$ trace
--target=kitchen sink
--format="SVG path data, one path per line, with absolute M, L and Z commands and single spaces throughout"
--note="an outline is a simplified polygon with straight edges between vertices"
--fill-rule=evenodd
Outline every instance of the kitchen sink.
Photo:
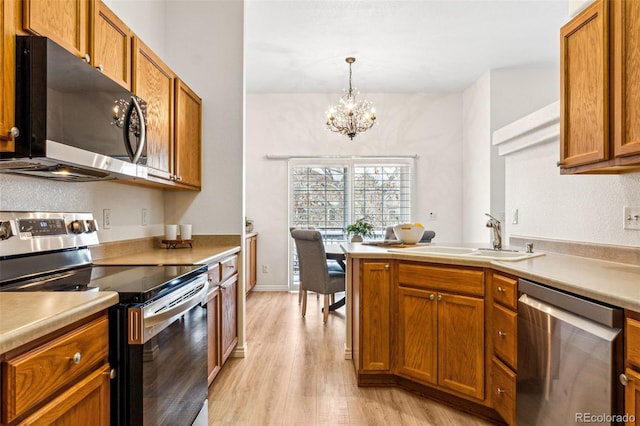
M 394 252 L 408 254 L 436 256 L 463 258 L 471 258 L 492 260 L 517 261 L 544 255 L 542 252 L 532 253 L 528 253 L 520 251 L 506 251 L 479 249 L 462 247 L 416 246 L 418 247 L 388 249 L 389 252 Z

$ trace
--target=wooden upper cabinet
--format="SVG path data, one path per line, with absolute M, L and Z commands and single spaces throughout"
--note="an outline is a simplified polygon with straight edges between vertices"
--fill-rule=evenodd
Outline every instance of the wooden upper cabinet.
M 15 122 L 14 105 L 15 107 L 15 15 L 17 12 L 17 4 L 16 0 L 0 0 L 0 33 L 3 37 L 0 41 L 0 67 L 2 74 L 0 85 L 0 151 L 5 152 L 13 152 L 15 149 L 15 133 L 16 129 L 12 132 Z
M 92 2 L 88 0 L 23 0 L 23 28 L 32 33 L 50 38 L 63 47 L 79 57 L 83 58 L 90 53 L 89 44 L 89 36 L 90 15 L 92 11 Z
M 608 2 L 598 0 L 561 29 L 561 159 L 560 164 L 564 167 L 569 167 L 588 164 L 608 159 L 608 133 L 609 129 L 608 110 L 608 67 L 607 63 L 608 47 Z
M 167 65 L 146 45 L 137 37 L 133 38 L 133 92 L 147 102 L 146 132 L 147 140 L 147 164 L 149 168 L 149 176 L 167 180 L 173 180 L 173 150 L 174 138 L 173 129 L 174 107 L 174 83 L 175 75 Z
M 93 17 L 92 54 L 91 52 L 92 65 L 100 69 L 113 80 L 129 90 L 131 89 L 131 54 L 133 33 L 127 25 L 123 22 L 100 0 L 96 0 Z
M 613 68 L 612 82 L 613 90 L 613 126 L 614 156 L 619 157 L 631 155 L 640 155 L 640 68 L 637 64 L 640 64 L 640 2 L 629 0 L 624 1 L 616 0 L 612 4 Z M 636 159 L 634 164 L 640 164 L 640 159 Z
M 201 150 L 202 128 L 202 100 L 181 80 L 176 77 L 175 84 L 175 101 L 176 105 L 175 116 L 175 180 L 181 184 L 192 186 L 195 189 L 200 189 L 201 185 Z
M 597 0 L 561 29 L 561 153 L 560 164 L 562 173 L 620 173 L 640 169 L 640 70 L 637 65 L 640 60 L 640 2 L 628 0 Z

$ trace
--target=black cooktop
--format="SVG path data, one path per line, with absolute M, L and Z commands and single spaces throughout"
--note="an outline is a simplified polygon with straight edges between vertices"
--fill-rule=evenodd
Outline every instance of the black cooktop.
M 60 271 L 35 278 L 16 282 L 0 287 L 0 291 L 112 291 L 119 292 L 120 303 L 139 303 L 149 301 L 174 290 L 193 278 L 207 271 L 207 265 L 106 265 L 102 266 L 92 265 L 84 267 Z

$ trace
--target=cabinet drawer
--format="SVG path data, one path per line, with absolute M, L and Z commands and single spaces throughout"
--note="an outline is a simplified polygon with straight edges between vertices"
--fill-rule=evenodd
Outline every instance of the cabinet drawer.
M 219 262 L 215 262 L 208 265 L 208 276 L 209 284 L 210 288 L 215 285 L 220 283 L 221 281 L 221 271 L 220 264 Z
M 503 418 L 509 425 L 515 425 L 515 405 L 516 397 L 515 393 L 516 389 L 516 376 L 514 372 L 494 357 L 492 361 L 492 389 L 493 393 L 492 398 L 494 408 Z
M 220 264 L 220 279 L 222 283 L 228 278 L 235 274 L 237 272 L 238 256 L 234 255 L 221 261 Z
M 467 268 L 451 267 L 428 266 L 406 263 L 400 263 L 398 272 L 399 282 L 402 285 L 427 289 L 444 290 L 459 293 L 463 293 L 480 296 L 484 295 L 484 273 L 482 270 Z
M 517 315 L 516 313 L 497 304 L 493 304 L 493 316 L 492 324 L 494 348 L 494 352 L 506 363 L 510 366 L 515 369 L 516 367 L 517 335 Z
M 634 365 L 636 368 L 640 368 L 640 321 L 630 318 L 626 318 L 626 335 L 627 347 L 626 352 L 627 362 Z
M 514 310 L 517 310 L 517 280 L 504 276 L 496 274 L 493 274 L 492 278 L 491 289 L 492 294 L 495 301 Z
M 25 412 L 32 407 L 48 398 L 55 392 L 76 381 L 99 365 L 108 362 L 108 321 L 106 315 L 95 320 L 21 355 L 9 359 L 2 364 L 2 386 L 3 404 L 6 408 L 2 414 L 2 422 L 9 422 Z

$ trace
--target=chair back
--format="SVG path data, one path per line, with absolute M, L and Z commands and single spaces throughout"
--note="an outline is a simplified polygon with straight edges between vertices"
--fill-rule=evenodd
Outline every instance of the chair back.
M 335 292 L 344 290 L 344 273 L 342 273 L 342 288 L 336 289 L 336 277 L 330 276 L 327 265 L 326 254 L 321 234 L 318 230 L 302 229 L 295 228 L 290 231 L 291 235 L 295 242 L 299 261 L 300 280 L 302 284 L 303 289 L 323 294 L 330 294 Z

